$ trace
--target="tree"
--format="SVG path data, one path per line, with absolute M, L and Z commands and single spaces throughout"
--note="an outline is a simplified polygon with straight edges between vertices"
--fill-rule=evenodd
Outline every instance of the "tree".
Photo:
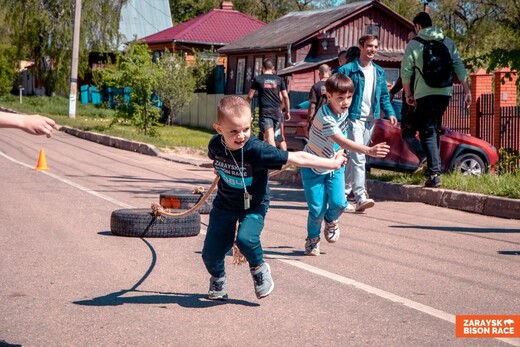
M 291 11 L 300 11 L 309 10 L 317 8 L 322 8 L 333 7 L 338 2 L 335 0 L 235 0 L 233 3 L 235 9 L 266 22 L 270 22 L 279 18 Z M 215 8 L 219 8 L 221 0 L 204 0 L 200 1 L 184 0 L 170 0 L 170 7 L 174 24 L 182 23 L 201 15 Z
M 10 92 L 13 88 L 17 73 L 17 61 L 15 58 L 15 47 L 7 44 L 0 44 L 0 94 L 6 94 Z
M 147 45 L 142 43 L 134 42 L 128 45 L 124 52 L 117 54 L 116 63 L 103 70 L 96 70 L 96 82 L 105 87 L 117 88 L 121 88 L 125 87 L 131 90 L 129 101 L 120 100 L 116 107 L 115 121 L 123 120 L 130 121 L 132 125 L 145 134 L 152 136 L 158 135 L 154 127 L 158 122 L 160 111 L 151 98 L 159 83 L 170 83 L 161 79 L 160 69 L 153 63 L 150 52 Z
M 0 0 L 0 8 L 5 9 L 6 15 L 5 24 L 9 29 L 11 42 L 17 49 L 16 59 L 32 59 L 35 63 L 35 73 L 38 79 L 43 81 L 49 95 L 54 91 L 64 95 L 68 91 L 72 54 L 72 43 L 74 19 L 74 0 Z M 112 51 L 118 47 L 119 17 L 122 0 L 83 0 L 83 14 L 81 24 L 80 58 L 79 75 L 83 76 L 88 67 L 88 55 L 81 53 L 87 50 Z
M 165 106 L 168 110 L 168 117 L 167 124 L 173 125 L 176 116 L 193 98 L 196 85 L 196 80 L 191 71 L 187 66 L 185 59 L 177 54 L 166 52 L 157 62 L 157 67 L 159 71 L 159 75 L 156 88 L 156 93 L 162 101 Z
M 209 49 L 211 50 L 194 51 L 195 59 L 194 65 L 191 67 L 193 76 L 196 82 L 195 90 L 200 92 L 207 91 L 208 84 L 210 81 L 215 71 L 217 64 L 217 58 L 218 56 L 214 49 Z
M 201 0 L 197 1 L 189 0 L 170 0 L 170 6 L 171 10 L 172 18 L 174 25 L 185 22 L 196 17 L 201 15 L 219 6 L 220 0 Z
M 381 0 L 381 2 L 405 18 L 411 21 L 415 15 L 419 12 L 423 10 L 423 5 L 422 1 L 418 0 Z M 349 2 L 354 2 L 353 0 Z

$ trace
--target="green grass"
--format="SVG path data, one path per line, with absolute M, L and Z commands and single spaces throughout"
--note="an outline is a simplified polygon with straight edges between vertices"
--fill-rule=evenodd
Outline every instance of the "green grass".
M 449 173 L 441 175 L 442 184 L 442 188 L 498 196 L 520 199 L 520 170 L 515 173 L 510 173 L 498 175 L 496 174 L 487 174 L 480 176 L 465 176 L 458 172 Z M 408 173 L 404 173 L 377 169 L 372 169 L 367 178 L 396 183 L 416 185 L 424 185 L 425 179 L 423 175 L 419 173 L 414 175 Z
M 63 97 L 23 97 L 22 105 L 19 102 L 19 97 L 11 95 L 0 96 L 0 106 L 4 107 L 28 114 L 39 114 L 47 116 L 54 120 L 60 125 L 64 125 L 87 131 L 90 131 L 150 144 L 160 148 L 177 147 L 188 147 L 200 150 L 207 150 L 207 145 L 212 135 L 216 133 L 214 130 L 210 130 L 180 125 L 172 126 L 158 125 L 157 130 L 159 136 L 151 137 L 139 132 L 129 124 L 120 123 L 110 126 L 114 115 L 113 110 L 95 106 L 91 104 L 85 104 L 77 103 L 76 112 L 76 119 L 69 118 L 68 99 Z
M 68 99 L 63 97 L 23 97 L 23 104 L 19 104 L 19 96 L 3 95 L 0 99 L 0 105 L 20 112 L 30 114 L 37 113 L 48 116 L 61 125 L 66 125 L 86 131 L 90 131 L 150 144 L 159 148 L 188 147 L 204 151 L 207 151 L 207 142 L 216 131 L 184 126 L 167 126 L 161 125 L 157 128 L 159 136 L 151 137 L 140 133 L 130 125 L 120 123 L 110 126 L 114 114 L 113 110 L 97 107 L 90 104 L 77 103 L 76 119 L 68 118 Z M 491 174 L 480 176 L 466 176 L 456 173 L 442 175 L 442 188 L 520 199 L 520 170 L 516 170 L 516 173 L 499 175 Z M 391 171 L 372 169 L 368 178 L 391 182 L 406 184 L 423 185 L 425 178 L 420 174 L 413 175 Z

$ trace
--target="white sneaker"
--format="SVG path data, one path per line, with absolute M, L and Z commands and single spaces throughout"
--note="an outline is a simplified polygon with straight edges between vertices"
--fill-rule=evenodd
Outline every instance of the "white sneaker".
M 355 210 L 353 206 L 349 203 L 343 210 L 343 213 L 350 213 L 355 212 Z
M 362 196 L 357 200 L 355 212 L 362 212 L 369 208 L 373 207 L 375 204 L 374 200 L 372 199 L 367 198 L 364 196 Z
M 325 238 L 329 243 L 333 243 L 337 241 L 339 237 L 340 233 L 339 227 L 338 224 L 338 220 L 334 220 L 330 222 L 325 221 L 325 226 L 324 230 Z

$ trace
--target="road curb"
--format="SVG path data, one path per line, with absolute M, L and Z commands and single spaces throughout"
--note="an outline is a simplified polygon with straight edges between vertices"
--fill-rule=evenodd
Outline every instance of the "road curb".
M 514 199 L 463 192 L 439 188 L 427 188 L 423 186 L 393 183 L 367 179 L 366 184 L 370 197 L 379 200 L 385 200 L 411 202 L 418 202 L 490 216 L 514 219 L 520 219 L 520 199 Z M 78 137 L 105 145 L 121 149 L 159 157 L 163 159 L 185 164 L 209 168 L 213 167 L 211 161 L 191 159 L 169 154 L 163 154 L 154 146 L 142 143 L 81 130 L 65 126 L 60 126 L 59 130 Z M 271 180 L 289 185 L 302 187 L 300 170 L 284 170 L 271 178 Z
M 130 151 L 153 156 L 159 156 L 160 152 L 155 146 L 144 143 L 134 141 L 130 141 L 122 138 L 119 138 L 82 130 L 66 126 L 59 126 L 59 130 L 74 136 L 104 145 Z
M 504 218 L 515 219 L 520 219 L 520 199 L 513 199 L 458 191 L 439 188 L 429 188 L 417 185 L 410 185 L 372 180 L 366 180 L 367 191 L 370 197 L 379 200 L 411 202 L 420 202 L 432 205 L 485 215 Z M 286 170 L 270 178 L 272 180 L 291 185 L 302 187 L 300 170 Z

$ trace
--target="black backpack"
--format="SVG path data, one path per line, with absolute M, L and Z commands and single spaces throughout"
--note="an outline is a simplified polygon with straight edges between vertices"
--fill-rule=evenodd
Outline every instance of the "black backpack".
M 439 88 L 451 86 L 453 83 L 453 63 L 450 52 L 446 45 L 444 44 L 444 40 L 432 41 L 425 40 L 419 37 L 413 39 L 423 44 L 423 70 L 417 69 L 420 73 L 428 86 L 435 88 Z

